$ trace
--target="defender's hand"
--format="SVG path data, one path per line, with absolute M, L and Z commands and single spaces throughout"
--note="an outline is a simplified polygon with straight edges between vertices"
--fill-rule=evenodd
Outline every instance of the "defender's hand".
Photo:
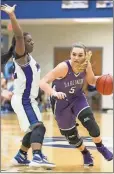
M 1 5 L 1 10 L 7 13 L 8 14 L 12 14 L 15 10 L 16 5 L 13 5 L 12 7 L 6 4 L 5 5 Z

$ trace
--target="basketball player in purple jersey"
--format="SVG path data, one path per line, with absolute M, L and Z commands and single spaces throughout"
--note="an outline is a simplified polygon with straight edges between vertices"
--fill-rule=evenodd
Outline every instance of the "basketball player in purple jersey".
M 94 74 L 92 70 L 91 64 L 88 58 L 92 57 L 91 56 L 91 52 L 86 52 L 86 48 L 83 44 L 77 43 L 72 47 L 72 49 L 70 55 L 70 59 L 63 62 L 59 64 L 43 78 L 40 82 L 40 88 L 45 91 L 48 95 L 56 97 L 56 100 L 54 100 L 55 105 L 51 107 L 53 108 L 57 123 L 60 130 L 61 134 L 65 136 L 69 143 L 79 149 L 83 156 L 84 161 L 84 165 L 89 166 L 93 166 L 93 160 L 90 153 L 86 148 L 81 137 L 79 136 L 75 121 L 77 117 L 78 118 L 84 127 L 85 127 L 92 138 L 96 146 L 98 151 L 103 155 L 105 159 L 109 161 L 113 159 L 113 154 L 103 145 L 102 140 L 100 136 L 100 130 L 98 125 L 95 120 L 93 113 L 88 103 L 85 95 L 83 91 L 83 86 L 85 81 L 89 84 L 95 86 L 97 78 Z M 50 83 L 53 82 L 53 87 L 52 89 L 48 83 Z

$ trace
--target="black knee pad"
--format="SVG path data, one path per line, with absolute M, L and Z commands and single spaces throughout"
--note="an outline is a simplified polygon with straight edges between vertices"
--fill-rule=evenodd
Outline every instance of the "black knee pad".
M 73 145 L 78 148 L 79 147 L 82 145 L 83 141 L 79 136 L 78 132 L 75 126 L 74 128 L 73 128 L 70 130 L 60 130 L 61 134 L 65 136 L 69 143 L 69 144 Z
M 31 134 L 30 142 L 31 144 L 34 143 L 38 143 L 42 144 L 43 142 L 44 137 L 46 130 L 45 126 L 41 123 L 42 124 L 37 125 L 33 130 Z
M 90 135 L 90 136 L 95 137 L 101 136 L 100 135 L 100 130 L 98 125 L 95 120 L 92 112 L 90 108 L 86 108 L 88 109 L 83 110 L 78 117 L 78 118 L 82 124 L 88 131 Z
M 31 145 L 30 142 L 31 133 L 33 132 L 30 132 L 28 133 L 24 136 L 22 141 L 22 145 L 27 148 L 30 148 Z

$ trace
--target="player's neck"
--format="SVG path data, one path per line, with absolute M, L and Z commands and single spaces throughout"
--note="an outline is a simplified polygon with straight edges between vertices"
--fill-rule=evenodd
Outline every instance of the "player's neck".
M 79 72 L 77 70 L 77 66 L 79 65 L 74 64 L 70 59 L 69 61 L 73 71 L 75 74 L 79 74 Z

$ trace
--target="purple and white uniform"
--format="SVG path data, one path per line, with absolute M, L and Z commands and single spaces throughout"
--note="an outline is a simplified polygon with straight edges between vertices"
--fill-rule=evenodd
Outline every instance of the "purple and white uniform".
M 73 71 L 69 61 L 68 59 L 66 62 L 68 66 L 68 72 L 66 76 L 62 79 L 58 79 L 54 80 L 53 85 L 53 89 L 54 87 L 57 92 L 62 92 L 66 93 L 67 97 L 66 99 L 62 100 L 57 100 L 55 103 L 55 110 L 56 120 L 60 129 L 63 130 L 68 130 L 74 127 L 75 127 L 76 123 L 75 120 L 81 112 L 83 110 L 89 107 L 90 107 L 88 103 L 84 93 L 82 89 L 84 84 L 85 78 L 86 73 L 84 72 L 80 73 L 76 75 Z
M 25 132 L 29 130 L 30 126 L 31 126 L 42 120 L 42 119 L 38 106 L 36 99 L 38 95 L 40 78 L 40 65 L 35 61 L 31 55 L 29 55 L 30 59 L 30 62 L 24 65 L 23 66 L 18 64 L 15 60 L 14 58 L 13 62 L 14 61 L 15 68 L 14 77 L 14 92 L 13 90 L 14 95 L 12 96 L 11 103 L 15 113 L 16 113 L 19 121 L 19 123 L 21 130 Z

